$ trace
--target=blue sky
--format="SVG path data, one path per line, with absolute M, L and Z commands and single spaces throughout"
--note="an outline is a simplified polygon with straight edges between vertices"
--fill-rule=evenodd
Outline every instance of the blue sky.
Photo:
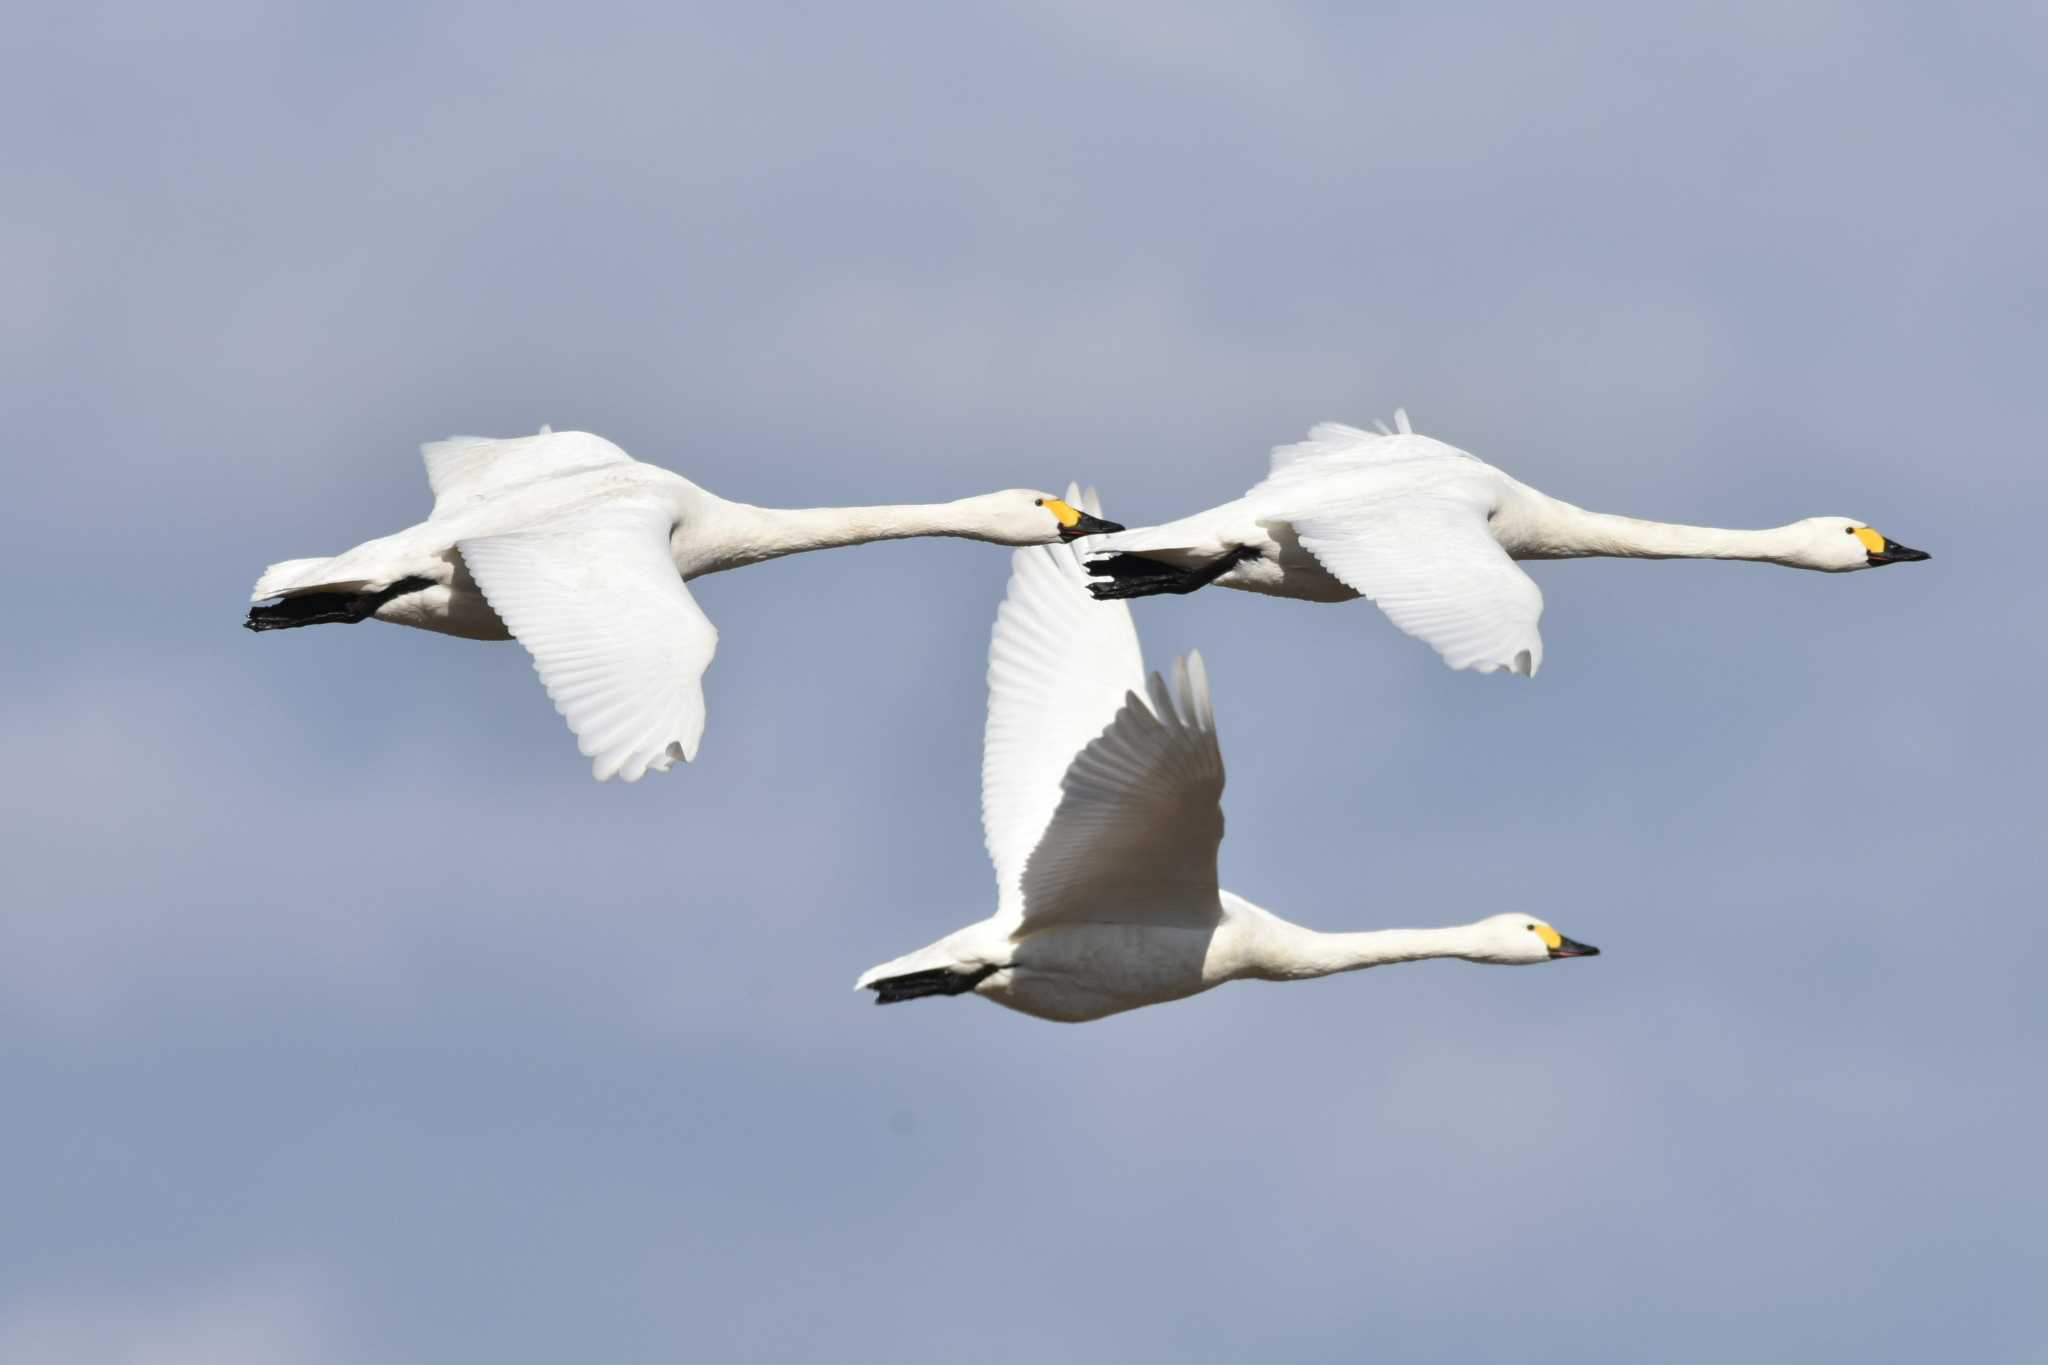
M 0 1362 L 118 1362 L 1328 1360 L 1720 1361 L 1755 1349 L 1853 1362 L 2039 1357 L 2043 1007 L 2030 951 L 2039 900 L 2043 302 L 2043 22 L 2021 6 L 1221 6 L 1144 0 L 1112 6 L 65 5 L 20 16 L 0 113 L 12 194 L 0 224 L 0 382 L 12 428 L 0 529 L 13 553 L 0 792 L 0 1079 L 10 1100 L 0 1243 Z M 697 585 L 722 634 L 700 761 L 633 787 L 595 785 L 519 652 L 376 626 L 254 637 L 236 627 L 256 571 L 407 525 L 429 506 L 414 445 L 449 432 L 588 427 L 731 498 L 789 504 L 914 500 L 1086 480 L 1132 525 L 1232 498 L 1314 420 L 1368 421 L 1405 403 L 1418 424 L 1556 495 L 1605 510 L 1738 527 L 1839 513 L 1935 553 L 1929 565 L 1840 578 L 1738 564 L 1544 564 L 1546 668 L 1534 682 L 1451 674 L 1371 612 L 1216 593 L 1139 605 L 1150 658 L 1204 649 L 1230 768 L 1225 884 L 1324 929 L 1443 923 L 1524 908 L 1607 950 L 1598 961 L 1517 973 L 1440 962 L 1279 989 L 1257 985 L 1073 1029 L 961 1001 L 872 1010 L 853 976 L 992 908 L 975 807 L 986 641 L 1008 556 L 968 543 L 897 544 L 780 562 Z

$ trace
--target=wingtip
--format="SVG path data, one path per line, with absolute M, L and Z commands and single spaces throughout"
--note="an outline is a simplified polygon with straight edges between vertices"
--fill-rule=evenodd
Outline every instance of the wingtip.
M 679 760 L 686 763 L 693 761 L 698 747 L 695 742 L 672 741 L 662 752 L 642 760 L 630 753 L 620 754 L 603 753 L 591 755 L 593 777 L 600 782 L 616 780 L 629 784 L 636 783 L 650 773 L 667 773 Z
M 1197 648 L 1176 659 L 1174 671 L 1174 692 L 1178 699 L 1179 714 L 1184 723 L 1196 729 L 1214 730 L 1213 702 L 1206 664 Z
M 1205 662 L 1199 650 L 1191 650 L 1188 656 L 1188 669 L 1193 699 L 1201 721 L 1207 728 L 1213 728 L 1214 721 L 1213 696 Z

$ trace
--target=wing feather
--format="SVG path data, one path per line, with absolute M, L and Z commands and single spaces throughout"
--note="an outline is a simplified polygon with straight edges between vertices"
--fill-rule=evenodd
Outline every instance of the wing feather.
M 520 484 L 608 464 L 634 463 L 632 457 L 610 441 L 587 432 L 555 432 L 547 429 L 532 437 L 505 439 L 459 436 L 421 446 L 421 453 L 436 502 L 432 516 L 438 518 Z
M 1060 801 L 1060 781 L 1073 757 L 1115 717 L 1127 691 L 1145 686 L 1141 650 L 1130 610 L 1123 602 L 1096 602 L 1086 590 L 1087 575 L 1075 546 L 1059 544 L 1022 548 L 1014 553 L 1012 575 L 992 631 L 988 671 L 989 707 L 984 738 L 982 804 L 985 837 L 1004 903 L 1011 903 L 1019 893 L 1025 865 Z M 1102 511 L 1095 493 L 1069 489 L 1069 501 L 1095 516 Z
M 1156 672 L 1147 680 L 1145 696 L 1130 692 L 1110 725 L 1074 758 L 1063 779 L 1061 800 L 1023 875 L 1022 933 L 1072 922 L 1211 925 L 1219 916 L 1217 854 L 1225 827 L 1220 802 L 1225 780 L 1206 671 L 1197 652 L 1177 661 L 1173 689 Z
M 1396 409 L 1394 429 L 1379 421 L 1375 433 L 1342 423 L 1325 422 L 1314 425 L 1303 440 L 1272 448 L 1267 483 L 1285 477 L 1288 471 L 1311 477 L 1351 468 L 1403 460 L 1460 460 L 1485 467 L 1478 458 L 1440 441 L 1415 435 L 1405 409 Z
M 1220 800 L 1224 777 L 1206 672 L 1197 654 L 1176 666 L 1178 700 L 1159 675 L 1146 676 L 1132 615 L 1123 601 L 1097 602 L 1088 591 L 1082 552 L 1071 545 L 1019 549 L 991 641 L 989 714 L 984 746 L 983 809 L 985 832 L 999 887 L 999 913 L 1015 918 L 1020 933 L 1063 922 L 1211 925 L 1217 919 L 1216 859 L 1223 828 Z M 1070 491 L 1069 500 L 1100 516 L 1097 496 Z
M 1504 476 L 1472 455 L 1413 432 L 1402 410 L 1391 433 L 1377 435 L 1334 424 L 1317 425 L 1302 444 L 1275 449 L 1270 476 L 1246 495 L 1256 512 L 1289 522 L 1304 549 L 1344 584 L 1373 601 L 1397 627 L 1433 646 L 1451 668 L 1534 674 L 1542 662 L 1541 591 L 1488 532 Z
M 534 660 L 535 669 L 601 781 L 618 776 L 629 782 L 695 757 L 706 721 L 701 679 L 715 652 L 717 633 L 682 581 L 669 552 L 670 514 L 658 505 L 607 503 L 568 522 L 543 529 L 464 539 L 457 546 L 484 596 Z

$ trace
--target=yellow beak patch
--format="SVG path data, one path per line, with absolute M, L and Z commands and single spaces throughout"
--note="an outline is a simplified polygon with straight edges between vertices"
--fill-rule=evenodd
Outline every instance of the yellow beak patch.
M 1884 536 L 1869 527 L 1855 529 L 1854 534 L 1865 546 L 1870 553 L 1881 554 L 1886 552 L 1888 542 Z
M 1056 498 L 1049 498 L 1044 500 L 1043 506 L 1056 517 L 1062 526 L 1071 528 L 1079 522 L 1082 514 L 1066 502 Z
M 1555 930 L 1548 925 L 1539 923 L 1536 927 L 1536 931 L 1548 948 L 1554 950 L 1559 948 L 1562 943 L 1562 936 Z

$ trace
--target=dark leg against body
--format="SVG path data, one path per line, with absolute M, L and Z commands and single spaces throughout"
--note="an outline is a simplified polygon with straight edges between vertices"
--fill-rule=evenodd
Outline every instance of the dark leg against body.
M 255 631 L 293 628 L 326 623 L 356 623 L 369 618 L 385 603 L 396 597 L 435 586 L 432 580 L 414 577 L 400 580 L 381 590 L 354 593 L 340 592 L 315 592 L 286 597 L 273 603 L 252 606 L 244 623 L 246 628 Z
M 1000 969 L 997 965 L 988 964 L 972 972 L 959 972 L 945 968 L 929 969 L 874 981 L 869 985 L 876 993 L 875 1004 L 886 1004 L 930 996 L 950 996 L 970 993 L 984 980 Z
M 1259 557 L 1261 552 L 1251 547 L 1239 547 L 1196 569 L 1178 569 L 1134 553 L 1120 553 L 1086 564 L 1087 571 L 1097 579 L 1088 583 L 1089 591 L 1098 600 L 1114 600 L 1164 594 L 1188 594 L 1206 586 L 1239 564 Z

